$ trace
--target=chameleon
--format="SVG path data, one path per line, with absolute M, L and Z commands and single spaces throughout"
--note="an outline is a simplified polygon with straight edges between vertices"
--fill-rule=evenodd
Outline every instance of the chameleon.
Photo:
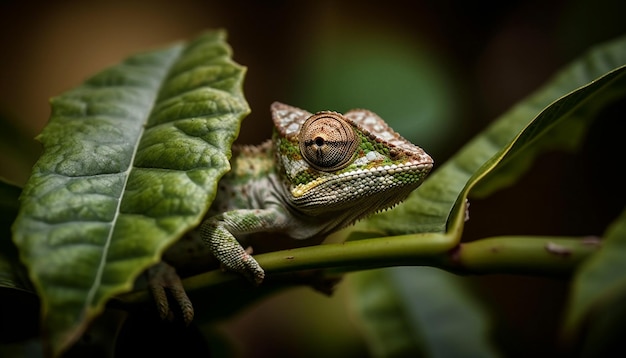
M 274 125 L 273 138 L 257 146 L 233 146 L 230 162 L 231 170 L 219 181 L 217 194 L 200 226 L 189 235 L 195 242 L 201 241 L 225 270 L 237 272 L 256 285 L 264 280 L 265 272 L 250 253 L 240 242 L 253 235 L 281 235 L 296 240 L 318 240 L 367 216 L 392 207 L 403 200 L 421 184 L 434 165 L 433 160 L 424 150 L 408 141 L 394 131 L 375 113 L 361 109 L 350 110 L 344 114 L 327 110 L 315 113 L 274 101 L 270 108 Z M 152 271 L 163 280 L 151 289 L 163 318 L 168 310 L 167 298 L 162 287 L 167 287 L 181 307 L 186 321 L 193 317 L 193 308 L 174 272 L 165 271 L 161 265 Z M 163 255 L 166 261 L 174 255 L 167 252 Z

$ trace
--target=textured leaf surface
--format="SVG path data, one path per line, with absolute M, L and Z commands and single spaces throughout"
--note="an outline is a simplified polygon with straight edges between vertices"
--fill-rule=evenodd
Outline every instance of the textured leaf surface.
M 14 240 L 41 298 L 44 325 L 53 353 L 58 353 L 79 336 L 89 321 L 98 314 L 111 296 L 129 290 L 138 274 L 159 260 L 162 251 L 193 225 L 197 225 L 215 195 L 217 181 L 229 168 L 230 146 L 238 134 L 240 121 L 250 111 L 241 91 L 244 68 L 232 62 L 223 32 L 210 32 L 187 44 L 179 44 L 166 49 L 137 55 L 92 77 L 79 87 L 53 99 L 51 119 L 39 138 L 45 151 L 36 164 L 22 195 L 20 212 L 14 226 Z
M 462 284 L 462 279 L 452 274 L 437 269 L 424 267 L 399 267 L 362 272 L 352 275 L 350 281 L 359 293 L 353 297 L 356 311 L 363 319 L 367 341 L 374 356 L 381 357 L 400 357 L 417 356 L 440 357 L 492 357 L 497 356 L 488 337 L 490 325 L 483 308 L 477 304 Z

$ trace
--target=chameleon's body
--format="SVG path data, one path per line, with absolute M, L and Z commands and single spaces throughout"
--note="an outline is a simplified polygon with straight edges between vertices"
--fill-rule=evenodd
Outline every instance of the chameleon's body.
M 294 239 L 310 239 L 323 237 L 364 217 L 397 204 L 419 185 L 432 167 L 433 161 L 422 149 L 405 140 L 386 125 L 384 121 L 371 112 L 364 110 L 353 110 L 343 115 L 333 112 L 320 112 L 315 114 L 279 103 L 274 103 L 271 108 L 275 129 L 273 139 L 259 146 L 234 147 L 231 162 L 231 171 L 220 180 L 217 195 L 204 221 L 194 234 L 206 243 L 210 251 L 226 269 L 239 272 L 257 285 L 264 279 L 264 271 L 239 242 L 247 235 L 262 232 L 286 235 Z

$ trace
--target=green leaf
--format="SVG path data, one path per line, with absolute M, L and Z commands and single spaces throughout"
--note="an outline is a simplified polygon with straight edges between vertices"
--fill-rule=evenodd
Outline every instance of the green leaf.
M 424 267 L 416 268 L 400 267 L 362 272 L 350 276 L 350 280 L 357 293 L 352 296 L 358 316 L 362 318 L 366 340 L 374 357 L 398 357 L 417 356 L 440 357 L 492 357 L 497 356 L 488 337 L 491 323 L 483 308 L 474 299 L 464 286 L 461 278 L 437 269 Z
M 459 239 L 464 215 L 464 202 L 470 190 L 480 196 L 484 196 L 505 186 L 511 185 L 529 166 L 535 156 L 542 151 L 555 148 L 571 148 L 579 145 L 585 129 L 594 117 L 595 112 L 617 98 L 623 98 L 626 92 L 625 68 L 626 58 L 626 38 L 621 38 L 595 49 L 563 70 L 551 81 L 502 116 L 466 145 L 452 158 L 434 171 L 418 189 L 411 194 L 407 201 L 395 209 L 375 216 L 360 225 L 359 229 L 393 235 L 421 232 L 453 232 Z
M 574 340 L 576 335 L 581 329 L 585 321 L 606 320 L 602 315 L 607 315 L 616 310 L 609 310 L 612 305 L 623 305 L 623 300 L 626 295 L 626 211 L 624 211 L 605 232 L 600 250 L 582 265 L 576 273 L 571 289 L 571 293 L 566 315 L 564 331 L 568 339 Z
M 44 153 L 36 164 L 21 197 L 22 203 L 14 228 L 14 239 L 42 301 L 43 328 L 48 337 L 52 354 L 58 355 L 80 336 L 89 322 L 101 312 L 106 301 L 114 295 L 130 290 L 136 277 L 145 269 L 159 260 L 163 250 L 189 229 L 198 224 L 215 196 L 218 179 L 229 169 L 230 146 L 238 134 L 240 122 L 250 111 L 241 91 L 245 68 L 232 62 L 224 31 L 208 33 L 188 43 L 137 55 L 88 79 L 84 84 L 53 99 L 50 122 L 39 137 L 44 147 Z

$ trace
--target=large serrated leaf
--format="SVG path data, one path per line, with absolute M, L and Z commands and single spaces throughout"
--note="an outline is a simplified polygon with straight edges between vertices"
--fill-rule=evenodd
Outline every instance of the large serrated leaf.
M 250 112 L 241 90 L 245 68 L 232 62 L 224 31 L 208 32 L 192 42 L 134 56 L 96 75 L 80 86 L 52 100 L 52 113 L 49 123 L 39 137 L 45 151 L 36 164 L 22 195 L 19 215 L 14 225 L 14 240 L 42 300 L 43 327 L 48 336 L 52 354 L 58 354 L 79 336 L 89 322 L 101 312 L 106 301 L 114 295 L 129 290 L 137 276 L 148 267 L 158 261 L 163 250 L 190 228 L 198 224 L 214 197 L 218 180 L 229 169 L 230 147 L 238 133 L 241 119 Z

